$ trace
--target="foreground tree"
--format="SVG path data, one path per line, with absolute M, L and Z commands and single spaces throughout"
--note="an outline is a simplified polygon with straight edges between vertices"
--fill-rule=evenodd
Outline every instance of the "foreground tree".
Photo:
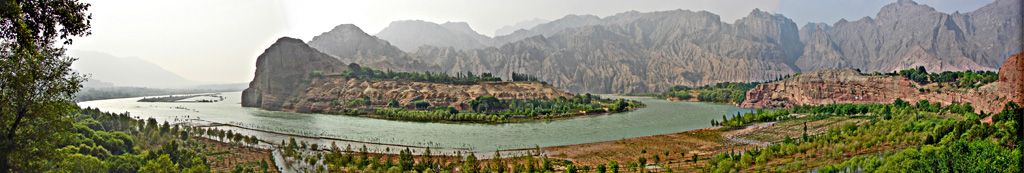
M 90 5 L 72 0 L 0 0 L 0 172 L 16 171 L 23 172 L 38 172 L 44 166 L 32 161 L 49 160 L 55 156 L 54 145 L 58 136 L 62 135 L 71 124 L 69 115 L 78 109 L 73 100 L 74 95 L 80 88 L 84 78 L 71 70 L 70 65 L 76 59 L 65 56 L 65 49 L 57 48 L 56 41 L 63 40 L 63 44 L 71 44 L 71 37 L 89 35 L 89 21 L 92 17 L 84 13 Z

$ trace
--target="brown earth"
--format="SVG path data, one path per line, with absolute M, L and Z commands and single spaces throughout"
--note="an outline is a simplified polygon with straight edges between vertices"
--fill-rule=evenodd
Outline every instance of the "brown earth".
M 606 164 L 610 161 L 615 161 L 624 167 L 627 161 L 636 162 L 639 156 L 645 157 L 649 163 L 653 163 L 653 155 L 659 155 L 661 164 L 670 163 L 673 169 L 682 170 L 694 170 L 693 166 L 687 162 L 692 162 L 691 156 L 695 154 L 701 159 L 705 159 L 719 153 L 734 151 L 741 151 L 757 147 L 749 144 L 725 141 L 721 130 L 715 129 L 699 129 L 690 131 L 625 139 L 620 140 L 563 146 L 549 147 L 543 149 L 543 153 L 552 158 L 570 160 L 577 164 L 588 165 Z M 703 165 L 704 161 L 698 160 L 699 165 Z
M 247 147 L 243 147 L 236 144 L 229 144 L 218 141 L 205 139 L 195 138 L 199 142 L 206 147 L 202 148 L 203 152 L 207 154 L 206 159 L 211 170 L 215 172 L 226 172 L 236 168 L 236 164 L 244 168 L 251 168 L 254 170 L 261 170 L 258 165 L 261 160 L 267 162 L 269 172 L 278 172 L 270 150 L 264 149 L 258 149 Z

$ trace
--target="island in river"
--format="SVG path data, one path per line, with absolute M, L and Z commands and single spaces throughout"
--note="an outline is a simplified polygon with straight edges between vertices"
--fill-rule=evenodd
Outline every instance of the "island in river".
M 242 107 L 256 107 L 267 110 L 303 113 L 318 113 L 351 115 L 396 120 L 432 122 L 463 122 L 496 123 L 521 122 L 560 119 L 591 115 L 629 111 L 644 107 L 641 102 L 623 99 L 605 99 L 591 94 L 577 95 L 556 88 L 544 82 L 530 81 L 531 77 L 516 78 L 517 81 L 504 81 L 485 72 L 478 76 L 471 73 L 451 75 L 440 73 L 395 72 L 390 70 L 385 71 L 363 67 L 354 63 L 345 65 L 338 59 L 310 47 L 300 40 L 291 38 L 281 38 L 257 58 L 257 67 L 254 79 L 242 94 Z

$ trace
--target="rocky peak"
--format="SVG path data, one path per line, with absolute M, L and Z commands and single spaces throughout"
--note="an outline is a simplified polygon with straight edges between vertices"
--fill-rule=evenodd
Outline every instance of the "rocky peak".
M 440 25 L 443 26 L 443 27 L 463 33 L 468 34 L 479 35 L 479 33 L 474 30 L 465 22 L 446 22 Z
M 324 53 L 334 56 L 345 62 L 353 62 L 361 65 L 379 69 L 390 69 L 400 71 L 436 71 L 438 70 L 436 65 L 424 63 L 417 57 L 409 55 L 388 42 L 369 35 L 354 25 L 348 24 L 344 24 L 336 27 L 330 31 L 314 37 L 311 41 L 308 42 L 309 46 Z
M 337 36 L 363 37 L 370 37 L 370 35 L 366 33 L 360 28 L 357 26 L 353 24 L 342 24 L 337 26 L 331 30 L 325 33 L 332 33 Z M 316 39 L 314 36 L 314 40 Z
M 904 17 L 911 17 L 916 15 L 929 14 L 935 14 L 940 13 L 933 8 L 929 6 L 925 5 L 921 5 L 913 1 L 909 0 L 901 0 L 894 3 L 889 4 L 885 6 L 877 13 L 875 18 L 882 20 L 893 20 Z
M 324 54 L 308 46 L 302 40 L 285 37 L 279 39 L 262 53 L 257 59 L 255 77 L 250 83 L 249 88 L 245 89 L 242 94 L 242 106 L 249 107 L 262 107 L 274 110 L 273 106 L 268 107 L 267 105 L 279 105 L 284 101 L 281 97 L 287 97 L 306 87 L 311 76 L 315 72 L 320 72 L 321 74 L 338 73 L 345 69 L 344 63 L 326 54 Z
M 379 32 L 376 36 L 382 39 L 387 40 L 396 47 L 407 52 L 412 52 L 418 47 L 430 45 L 430 46 L 453 47 L 460 49 L 480 48 L 493 45 L 493 40 L 489 37 L 480 34 L 471 29 L 467 23 L 463 22 L 449 22 L 441 24 L 419 20 L 407 20 L 405 21 L 397 21 L 393 22 L 386 28 Z

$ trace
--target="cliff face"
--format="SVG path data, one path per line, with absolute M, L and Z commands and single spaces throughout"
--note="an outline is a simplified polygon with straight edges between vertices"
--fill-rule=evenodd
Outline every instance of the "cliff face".
M 1024 78 L 1022 70 L 1024 66 L 1021 62 L 1022 54 L 1017 54 L 1008 59 L 1000 72 L 1000 81 L 974 89 L 960 89 L 936 91 L 922 90 L 919 84 L 900 76 L 871 76 L 863 75 L 855 70 L 826 70 L 809 72 L 783 80 L 759 85 L 747 92 L 746 100 L 739 106 L 749 108 L 788 108 L 794 105 L 819 105 L 837 103 L 891 103 L 898 98 L 913 103 L 923 100 L 928 100 L 934 102 L 940 102 L 945 105 L 971 102 L 977 111 L 994 112 L 1001 111 L 1006 102 L 1011 101 L 1020 102 L 1024 97 Z
M 245 89 L 242 94 L 242 107 L 260 107 L 269 110 L 280 110 L 282 105 L 291 97 L 299 94 L 309 86 L 309 80 L 313 71 L 320 71 L 324 73 L 335 73 L 340 72 L 345 69 L 345 65 L 340 61 L 330 56 L 313 49 L 298 39 L 284 37 L 279 39 L 257 58 L 255 77 L 250 83 L 249 88 Z
M 1005 95 L 1007 100 L 1013 101 L 1019 105 L 1024 105 L 1024 52 L 1021 52 L 1010 57 L 1001 68 L 999 72 L 999 83 L 998 93 Z
M 436 63 L 449 72 L 490 72 L 502 77 L 508 77 L 513 72 L 533 75 L 560 88 L 576 92 L 610 93 L 651 92 L 659 91 L 674 85 L 705 85 L 725 81 L 762 81 L 797 72 L 791 64 L 801 51 L 796 25 L 790 20 L 782 16 L 756 11 L 732 24 L 724 23 L 713 13 L 677 10 L 651 13 L 628 12 L 602 19 L 593 19 L 582 17 L 575 21 L 614 23 L 609 25 L 592 25 L 561 30 L 549 37 L 535 36 L 493 48 L 466 50 L 427 46 L 421 47 L 414 53 L 429 62 Z M 535 29 L 555 26 L 539 25 Z
M 1008 56 L 1020 51 L 1022 46 L 1021 23 L 1021 0 L 997 0 L 973 12 L 948 14 L 939 12 L 928 6 L 905 0 L 901 1 L 883 7 L 874 18 L 867 17 L 854 21 L 841 20 L 832 26 L 821 24 L 806 24 L 801 31 L 801 39 L 805 44 L 804 52 L 796 63 L 804 71 L 832 69 L 860 69 L 865 72 L 879 71 L 886 72 L 924 66 L 930 71 L 953 71 L 978 70 L 995 71 Z
M 375 104 L 383 105 L 395 98 L 402 104 L 408 104 L 420 100 L 426 100 L 435 105 L 450 105 L 465 109 L 469 102 L 479 96 L 494 96 L 500 99 L 526 99 L 566 97 L 573 97 L 571 93 L 558 89 L 551 85 L 538 82 L 492 82 L 473 85 L 457 85 L 401 81 L 370 81 L 355 79 L 349 79 L 335 75 L 346 69 L 346 64 L 331 56 L 320 52 L 308 46 L 300 40 L 286 37 L 280 39 L 257 58 L 255 77 L 248 87 L 242 94 L 242 107 L 257 107 L 268 110 L 300 112 L 304 113 L 337 111 L 332 109 L 334 102 L 346 102 L 365 97 L 370 99 Z

